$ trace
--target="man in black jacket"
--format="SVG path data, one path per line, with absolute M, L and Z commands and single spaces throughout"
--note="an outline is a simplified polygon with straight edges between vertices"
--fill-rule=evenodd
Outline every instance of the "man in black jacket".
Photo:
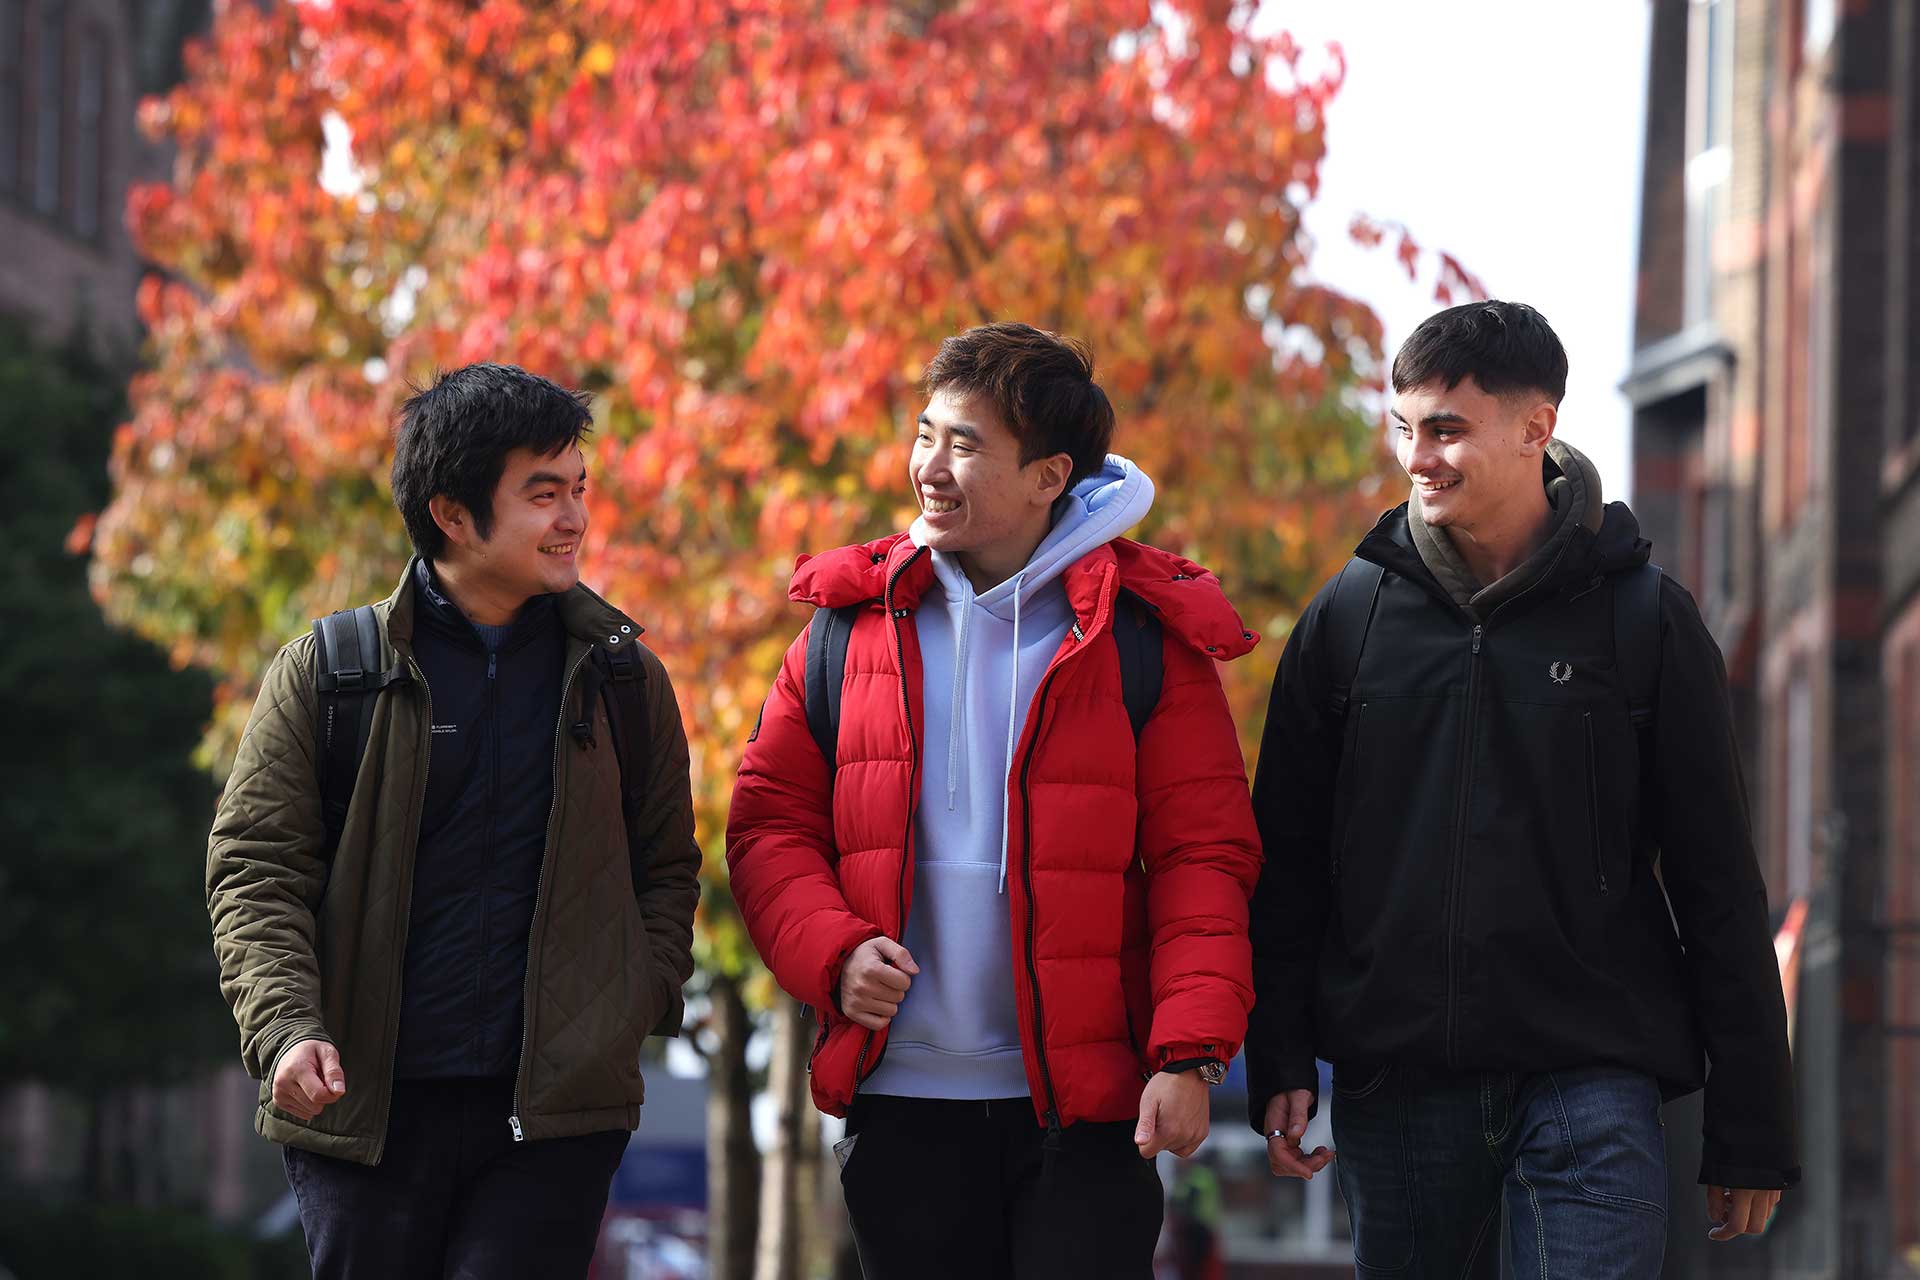
M 1394 361 L 1392 414 L 1399 460 L 1414 483 L 1410 502 L 1385 515 L 1294 626 L 1274 686 L 1253 794 L 1267 861 L 1251 910 L 1257 998 L 1247 1041 L 1252 1113 L 1275 1173 L 1311 1178 L 1334 1154 L 1300 1149 L 1323 1057 L 1334 1064 L 1333 1135 L 1360 1268 L 1416 1277 L 1494 1276 L 1503 1200 L 1513 1263 L 1527 1277 L 1657 1276 L 1668 1214 L 1661 1100 L 1706 1087 L 1703 1181 L 1715 1240 L 1760 1232 L 1799 1170 L 1784 1008 L 1718 650 L 1687 591 L 1647 566 L 1650 548 L 1625 504 L 1604 505 L 1592 464 L 1553 437 L 1568 364 L 1557 336 L 1531 307 L 1494 301 L 1449 309 L 1424 321 Z

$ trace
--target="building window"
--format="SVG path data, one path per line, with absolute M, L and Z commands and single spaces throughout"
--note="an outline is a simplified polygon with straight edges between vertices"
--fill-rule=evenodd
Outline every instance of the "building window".
M 0 195 L 11 195 L 19 189 L 24 95 L 25 0 L 0 0 Z
M 1685 319 L 1691 325 L 1712 319 L 1715 284 L 1714 248 L 1727 219 L 1732 157 L 1733 0 L 1692 0 L 1689 35 L 1688 134 L 1685 174 L 1686 213 L 1684 275 Z
M 99 27 L 89 27 L 83 34 L 78 48 L 73 157 L 73 229 L 80 237 L 91 240 L 99 236 L 102 224 L 103 190 L 107 64 L 107 39 Z
M 34 149 L 33 209 L 49 217 L 58 215 L 62 204 L 63 110 L 65 95 L 65 5 L 49 3 L 42 8 L 37 44 Z

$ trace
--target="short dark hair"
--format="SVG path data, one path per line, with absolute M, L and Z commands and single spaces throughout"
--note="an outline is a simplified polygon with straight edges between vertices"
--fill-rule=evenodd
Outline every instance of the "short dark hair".
M 1564 347 L 1544 317 L 1532 307 L 1522 303 L 1493 300 L 1460 305 L 1435 313 L 1420 324 L 1400 348 L 1392 365 L 1392 387 L 1397 393 L 1438 381 L 1450 390 L 1471 375 L 1488 395 L 1503 396 L 1525 391 L 1543 392 L 1558 406 L 1565 394 L 1568 362 Z
M 414 390 L 401 411 L 391 475 L 394 501 L 416 551 L 429 561 L 444 553 L 446 539 L 429 510 L 430 499 L 441 494 L 460 503 L 471 513 L 476 531 L 484 539 L 492 534 L 492 498 L 510 451 L 522 447 L 543 458 L 576 445 L 591 428 L 590 398 L 512 365 L 477 363 L 437 376 L 429 388 Z
M 1116 414 L 1103 389 L 1093 380 L 1094 360 L 1085 344 L 1019 322 L 998 322 L 978 326 L 946 338 L 925 371 L 923 382 L 927 396 L 944 389 L 968 396 L 986 396 L 1021 445 L 1021 464 L 1059 453 L 1070 455 L 1073 465 L 1068 487 L 1099 472 L 1111 444 Z

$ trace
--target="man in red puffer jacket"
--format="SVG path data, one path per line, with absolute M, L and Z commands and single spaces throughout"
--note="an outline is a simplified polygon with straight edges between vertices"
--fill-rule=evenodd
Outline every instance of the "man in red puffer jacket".
M 930 368 L 907 475 L 921 513 L 908 532 L 800 561 L 790 595 L 821 610 L 789 650 L 741 764 L 727 834 L 732 890 L 754 942 L 779 983 L 820 1018 L 811 1071 L 816 1104 L 849 1123 L 837 1153 L 855 1238 L 868 1277 L 1149 1277 L 1163 1199 L 1152 1159 L 1162 1149 L 1189 1156 L 1208 1134 L 1208 1089 L 1240 1046 L 1252 994 L 1246 907 L 1261 861 L 1237 737 L 1214 663 L 1244 655 L 1255 643 L 1211 574 L 1188 560 L 1119 537 L 1151 508 L 1152 481 L 1108 450 L 1115 417 L 1083 347 L 1023 324 L 989 324 L 945 340 Z

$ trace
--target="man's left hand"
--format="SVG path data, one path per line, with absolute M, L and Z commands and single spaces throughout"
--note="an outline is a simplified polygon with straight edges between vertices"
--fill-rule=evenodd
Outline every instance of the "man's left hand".
M 1182 1158 L 1190 1157 L 1202 1144 L 1209 1132 L 1209 1088 L 1195 1070 L 1157 1073 L 1151 1077 L 1141 1095 L 1139 1118 L 1134 1139 L 1142 1157 L 1150 1159 L 1162 1150 L 1170 1150 Z
M 1709 1221 L 1714 1225 L 1708 1237 L 1717 1242 L 1729 1241 L 1741 1235 L 1759 1235 L 1764 1232 L 1782 1197 L 1782 1191 L 1731 1188 L 1709 1185 L 1706 1189 Z

